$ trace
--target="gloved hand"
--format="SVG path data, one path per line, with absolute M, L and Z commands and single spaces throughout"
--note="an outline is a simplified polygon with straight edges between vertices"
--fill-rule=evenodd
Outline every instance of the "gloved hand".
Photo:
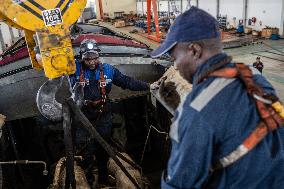
M 155 83 L 150 84 L 150 90 L 155 90 L 159 89 L 161 84 L 166 78 L 167 77 L 164 77 L 160 79 L 159 80 L 154 82 Z
M 165 82 L 163 79 L 159 89 L 159 93 L 161 97 L 167 105 L 173 109 L 174 110 L 176 110 L 178 106 L 179 105 L 181 100 L 180 101 L 180 96 L 176 90 L 176 87 L 174 82 L 168 81 L 170 82 Z

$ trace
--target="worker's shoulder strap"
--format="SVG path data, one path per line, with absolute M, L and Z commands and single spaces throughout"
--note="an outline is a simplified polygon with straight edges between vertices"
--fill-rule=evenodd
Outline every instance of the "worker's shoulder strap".
M 100 93 L 101 93 L 103 101 L 105 101 L 106 97 L 106 91 L 105 86 L 106 88 L 106 82 L 104 76 L 104 68 L 102 63 L 100 63 L 99 66 L 100 73 L 98 74 L 100 74 L 100 78 L 98 82 L 99 85 L 98 85 Z M 80 69 L 79 83 L 80 82 L 85 83 L 89 81 L 86 81 L 85 74 L 85 70 L 81 64 Z
M 106 97 L 106 82 L 104 76 L 104 68 L 102 63 L 100 63 L 99 66 L 100 71 L 99 75 L 100 73 L 100 78 L 98 82 L 98 87 L 101 94 L 101 99 L 94 101 L 87 100 L 86 103 L 87 106 L 91 106 L 97 109 L 98 111 L 98 112 L 102 113 L 104 111 L 104 107 L 106 102 L 107 95 Z
M 232 164 L 240 159 L 254 148 L 269 132 L 274 130 L 281 126 L 284 127 L 284 108 L 276 96 L 271 94 L 269 95 L 265 94 L 262 88 L 255 84 L 253 77 L 252 71 L 249 67 L 242 63 L 236 63 L 234 67 L 228 67 L 217 70 L 209 74 L 208 77 L 212 76 L 216 77 L 235 78 L 239 78 L 243 82 L 246 87 L 248 94 L 255 100 L 256 106 L 260 115 L 261 119 L 260 123 L 257 126 L 245 140 L 233 151 L 218 161 L 212 166 L 212 171 L 224 168 Z
M 100 72 L 100 78 L 99 83 L 101 91 L 102 98 L 105 102 L 106 98 L 106 84 L 107 84 L 105 79 L 104 76 L 104 71 L 103 64 L 101 63 L 99 64 Z

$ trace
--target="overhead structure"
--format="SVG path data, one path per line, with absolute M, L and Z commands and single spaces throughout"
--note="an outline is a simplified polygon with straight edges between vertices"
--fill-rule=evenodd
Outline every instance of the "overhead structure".
M 150 39 L 159 42 L 161 42 L 161 36 L 159 27 L 159 23 L 158 19 L 159 17 L 157 9 L 157 1 L 155 0 L 147 0 L 147 34 L 148 32 L 147 37 Z M 152 15 L 152 11 L 151 6 L 152 4 L 154 17 L 155 31 L 156 35 L 152 35 L 151 29 Z
M 81 15 L 86 5 L 86 0 L 48 0 L 50 1 L 42 0 L 0 0 L 0 20 L 13 27 L 24 30 L 26 40 L 32 65 L 36 69 L 44 69 L 46 76 L 50 79 L 57 78 L 64 75 L 68 75 L 74 73 L 76 68 L 74 58 L 70 36 L 70 32 L 69 28 Z M 41 61 L 36 60 L 36 53 L 40 53 L 41 57 Z M 35 52 L 34 48 L 38 46 L 39 52 Z
M 98 0 L 99 4 L 100 20 L 101 18 L 103 20 L 104 19 L 104 15 L 103 10 L 102 0 Z

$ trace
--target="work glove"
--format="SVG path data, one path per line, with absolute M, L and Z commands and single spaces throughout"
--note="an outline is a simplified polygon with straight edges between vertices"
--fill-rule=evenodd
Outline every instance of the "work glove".
M 155 90 L 159 89 L 161 84 L 166 78 L 167 77 L 163 77 L 157 81 L 153 82 L 155 83 L 150 84 L 150 90 Z
M 176 90 L 176 87 L 174 82 L 168 81 L 170 82 L 165 82 L 165 79 L 162 79 L 161 82 L 159 90 L 159 94 L 166 104 L 174 110 L 176 110 L 181 101 L 180 96 Z

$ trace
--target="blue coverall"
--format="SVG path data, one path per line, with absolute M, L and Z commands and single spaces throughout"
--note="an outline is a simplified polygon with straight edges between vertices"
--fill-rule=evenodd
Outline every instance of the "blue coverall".
M 122 74 L 118 69 L 109 64 L 104 63 L 103 65 L 104 77 L 107 84 L 105 88 L 106 88 L 107 97 L 111 90 L 112 84 L 114 84 L 124 89 L 129 89 L 134 91 L 138 91 L 149 90 L 149 84 L 145 82 L 137 80 Z M 99 115 L 97 109 L 93 107 L 86 106 L 82 108 L 83 112 L 91 122 L 95 122 L 94 124 L 97 130 L 103 137 L 108 142 L 111 136 L 112 119 L 110 104 L 107 100 L 105 106 L 104 111 Z M 87 164 L 91 161 L 93 152 L 95 154 L 98 164 L 98 181 L 104 184 L 107 180 L 107 163 L 109 156 L 101 146 L 96 142 L 92 141 L 88 147 L 88 151 L 84 158 L 86 159 Z M 86 82 L 84 89 L 84 99 L 87 100 L 96 101 L 102 98 L 102 95 L 99 89 L 100 69 L 98 65 L 95 70 L 91 70 L 86 68 L 84 70 L 84 75 Z M 76 73 L 70 77 L 72 87 L 76 82 L 79 82 L 80 73 L 81 69 L 81 63 L 76 59 Z M 77 134 L 77 138 L 87 138 L 86 132 L 79 131 Z M 98 114 L 99 118 L 97 120 Z
M 245 140 L 261 119 L 260 118 L 253 99 L 249 96 L 243 83 L 238 79 L 228 79 L 215 77 L 211 77 L 198 84 L 197 79 L 201 74 L 206 72 L 211 66 L 226 58 L 227 54 L 220 54 L 211 58 L 198 68 L 193 77 L 193 87 L 192 92 L 188 94 L 176 111 L 170 133 L 172 144 L 172 148 L 170 158 L 167 167 L 162 178 L 162 189 L 168 189 L 177 188 L 186 189 L 193 188 L 198 189 L 203 187 L 209 176 L 209 170 L 213 163 L 229 154 L 233 151 Z M 283 144 L 284 136 L 284 129 L 280 128 L 270 133 L 251 151 L 241 159 L 230 166 L 222 170 L 213 173 L 208 182 L 206 188 L 231 189 L 280 189 L 284 188 L 284 148 Z M 255 69 L 251 68 L 254 74 L 254 79 L 256 83 L 264 88 L 267 93 L 275 93 L 274 89 L 262 75 Z M 233 66 L 232 62 L 226 66 Z

